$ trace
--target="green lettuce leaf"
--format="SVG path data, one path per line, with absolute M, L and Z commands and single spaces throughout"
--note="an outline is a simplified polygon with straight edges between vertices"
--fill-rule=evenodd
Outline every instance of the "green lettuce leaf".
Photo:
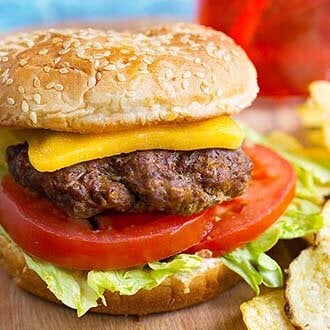
M 277 227 L 273 227 L 267 231 L 256 240 L 225 255 L 222 259 L 225 265 L 241 276 L 251 287 L 259 295 L 259 286 L 263 283 L 268 286 L 273 287 L 281 286 L 283 282 L 283 276 L 280 268 L 276 262 L 264 253 L 272 248 L 278 240 L 280 236 L 280 231 Z
M 42 280 L 46 283 L 49 290 L 61 301 L 67 306 L 76 310 L 79 317 L 83 315 L 91 308 L 97 306 L 99 297 L 105 305 L 104 291 L 108 290 L 112 292 L 117 292 L 122 295 L 133 295 L 141 289 L 145 289 L 149 290 L 159 285 L 168 277 L 177 274 L 188 273 L 199 268 L 202 262 L 202 258 L 196 255 L 182 254 L 178 255 L 170 260 L 165 262 L 152 262 L 142 267 L 132 269 L 128 269 L 101 271 L 77 271 L 60 268 L 52 264 L 30 256 L 23 252 L 21 248 L 14 243 L 4 229 L 0 225 L 0 235 L 6 239 L 13 249 L 24 256 L 28 268 L 36 272 Z
M 53 264 L 33 258 L 26 254 L 24 254 L 25 260 L 28 267 L 37 273 L 42 280 L 46 283 L 49 290 L 61 301 L 67 306 L 77 310 L 78 317 L 83 315 L 91 308 L 97 306 L 98 295 L 94 290 L 87 285 L 86 274 L 81 271 L 75 271 L 62 269 L 53 265 Z
M 102 298 L 105 290 L 109 290 L 111 292 L 119 292 L 124 295 L 133 295 L 141 289 L 145 289 L 149 290 L 159 285 L 168 277 L 178 273 L 185 273 L 198 268 L 201 264 L 202 258 L 195 255 L 180 254 L 170 261 L 166 262 L 155 262 L 149 263 L 147 267 L 124 270 L 92 271 L 88 272 L 88 285 L 98 293 L 98 296 Z
M 277 151 L 293 165 L 297 173 L 297 182 L 296 195 L 284 214 L 265 232 L 256 240 L 223 256 L 223 262 L 231 269 L 240 275 L 251 287 L 259 295 L 259 285 L 263 284 L 269 287 L 280 287 L 283 283 L 283 275 L 280 266 L 270 257 L 265 253 L 269 250 L 276 244 L 279 239 L 289 239 L 298 238 L 319 231 L 323 225 L 323 218 L 321 214 L 321 206 L 324 201 L 324 197 L 330 190 L 330 164 L 326 162 L 322 162 L 315 159 L 310 159 L 300 155 L 294 151 L 285 150 L 282 145 L 277 145 L 250 129 L 244 128 L 246 132 L 246 139 L 252 142 L 265 145 Z
M 285 213 L 265 232 L 256 240 L 249 243 L 244 246 L 233 251 L 225 255 L 222 259 L 226 266 L 234 271 L 242 277 L 251 287 L 259 295 L 259 286 L 262 284 L 269 287 L 279 287 L 283 285 L 283 273 L 278 263 L 266 254 L 280 239 L 291 239 L 305 236 L 305 235 L 319 231 L 323 225 L 323 218 L 320 213 L 318 206 L 310 202 L 295 198 Z

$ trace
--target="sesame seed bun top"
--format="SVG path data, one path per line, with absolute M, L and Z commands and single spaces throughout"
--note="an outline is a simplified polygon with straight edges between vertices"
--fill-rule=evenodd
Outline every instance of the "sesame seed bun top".
M 224 34 L 198 25 L 180 23 L 173 25 L 156 27 L 137 33 L 124 33 L 86 29 L 78 30 L 48 30 L 12 35 L 0 41 L 0 126 L 23 128 L 39 128 L 63 131 L 87 133 L 104 132 L 136 126 L 169 122 L 197 120 L 225 114 L 233 114 L 246 107 L 254 100 L 258 91 L 255 69 L 243 50 Z

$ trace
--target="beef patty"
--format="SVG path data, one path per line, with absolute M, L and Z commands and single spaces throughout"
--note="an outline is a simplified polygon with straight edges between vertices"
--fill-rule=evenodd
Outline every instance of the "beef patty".
M 159 150 L 139 151 L 85 162 L 53 172 L 39 172 L 29 163 L 27 143 L 9 147 L 7 151 L 7 160 L 10 171 L 16 181 L 30 190 L 46 196 L 59 207 L 66 210 L 69 215 L 78 218 L 88 218 L 108 210 L 124 212 L 137 212 L 160 211 L 173 214 L 190 215 L 203 210 L 215 204 L 241 195 L 246 189 L 250 179 L 252 163 L 242 150 L 209 149 L 193 151 L 173 151 Z

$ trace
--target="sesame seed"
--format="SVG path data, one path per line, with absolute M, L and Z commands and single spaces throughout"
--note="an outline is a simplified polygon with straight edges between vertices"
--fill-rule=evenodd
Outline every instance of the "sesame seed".
M 126 80 L 126 78 L 124 74 L 120 73 L 117 74 L 117 79 L 121 82 L 125 82 Z
M 149 70 L 145 69 L 139 69 L 140 74 L 148 74 L 151 72 Z
M 93 45 L 94 48 L 101 49 L 103 48 L 101 43 L 99 42 L 94 42 Z
M 106 57 L 110 56 L 111 54 L 111 52 L 112 51 L 108 50 L 104 52 L 103 56 Z
M 118 69 L 122 69 L 125 68 L 125 64 L 121 63 L 118 63 L 117 66 Z
M 29 61 L 24 60 L 26 59 L 21 59 L 19 62 L 20 66 L 24 66 L 29 63 L 27 62 Z
M 48 53 L 48 49 L 42 49 L 37 53 L 40 55 L 44 55 Z
M 33 85 L 35 88 L 39 88 L 40 86 L 40 81 L 38 77 L 35 77 L 33 81 Z
M 211 70 L 211 67 L 207 64 L 204 62 L 201 63 L 203 67 L 204 67 L 208 70 Z
M 5 85 L 6 83 L 6 86 L 10 86 L 13 82 L 13 80 L 14 79 L 10 78 L 6 81 Z
M 182 110 L 181 107 L 177 106 L 175 106 L 172 108 L 172 112 L 180 112 Z
M 182 81 L 182 85 L 183 89 L 187 89 L 189 86 L 189 84 L 187 80 L 183 80 L 185 81 Z
M 102 54 L 95 54 L 94 57 L 96 59 L 100 59 L 104 57 L 104 55 Z
M 71 45 L 71 41 L 69 40 L 65 40 L 63 43 L 63 47 L 64 49 L 68 49 Z
M 127 96 L 131 97 L 135 97 L 136 96 L 136 92 L 134 91 L 127 91 L 126 95 L 127 93 Z
M 96 80 L 98 81 L 101 80 L 102 76 L 102 73 L 101 72 L 97 72 L 96 76 Z
M 128 54 L 129 52 L 130 51 L 126 49 L 122 49 L 121 48 L 120 53 L 124 54 Z
M 222 90 L 219 88 L 216 93 L 218 97 L 219 95 L 219 97 L 222 96 Z
M 56 65 L 57 64 L 61 61 L 61 57 L 56 57 L 54 60 L 54 64 Z
M 31 40 L 27 40 L 26 43 L 27 46 L 31 48 L 32 47 L 34 46 L 34 42 Z
M 51 89 L 55 86 L 55 82 L 51 82 L 46 85 L 46 89 Z
M 199 64 L 201 63 L 201 59 L 199 58 L 195 58 L 194 61 L 194 63 Z
M 104 67 L 108 65 L 109 63 L 109 61 L 105 59 L 104 59 L 101 64 L 101 67 Z
M 5 56 L 6 57 L 3 57 L 1 58 L 2 62 L 6 62 L 10 59 L 9 58 Z
M 59 71 L 61 74 L 65 74 L 69 73 L 69 70 L 66 68 L 60 68 Z
M 65 49 L 62 49 L 59 51 L 58 52 L 59 55 L 63 55 L 68 53 L 68 51 L 69 53 L 71 49 L 69 48 Z
M 44 66 L 43 69 L 44 72 L 49 73 L 50 71 L 50 67 L 48 66 Z
M 21 106 L 22 111 L 24 112 L 28 112 L 29 111 L 29 107 L 28 103 L 24 100 L 23 99 Z
M 191 77 L 191 72 L 189 71 L 185 71 L 183 74 L 183 78 L 186 78 L 184 79 L 189 78 Z
M 149 58 L 145 57 L 143 58 L 143 62 L 149 65 L 153 63 L 153 60 Z
M 61 38 L 57 37 L 56 37 L 52 39 L 52 43 L 54 44 L 58 43 L 62 43 L 63 40 Z
M 81 44 L 81 42 L 77 39 L 72 42 L 74 43 L 72 43 L 75 48 L 79 47 Z
M 59 91 L 63 91 L 64 90 L 64 86 L 63 85 L 58 83 L 59 84 L 55 84 L 54 86 L 55 90 Z
M 112 71 L 116 70 L 116 65 L 112 64 L 110 64 L 106 66 L 105 65 L 104 70 L 108 71 Z
M 212 72 L 211 78 L 213 83 L 216 83 L 216 75 L 213 73 Z
M 196 72 L 195 75 L 197 77 L 202 79 L 205 78 L 206 74 L 207 73 L 203 72 L 199 71 L 200 72 Z
M 127 108 L 127 99 L 125 98 L 121 98 L 119 101 L 120 108 L 124 109 Z
M 215 52 L 215 54 L 216 58 L 221 59 L 223 58 L 226 62 L 225 57 L 225 51 L 221 49 L 219 49 L 219 50 Z
M 33 98 L 36 104 L 40 104 L 41 102 L 41 95 L 39 93 L 35 93 L 37 94 L 34 94 Z
M 208 94 L 206 95 L 210 94 L 210 90 L 208 86 L 201 86 L 201 90 L 206 94 Z
M 22 94 L 26 93 L 25 92 L 25 90 L 23 86 L 21 85 L 19 86 L 18 87 L 18 91 Z
M 10 105 L 14 105 L 15 104 L 15 100 L 11 97 L 8 97 L 7 99 L 7 103 Z
M 35 112 L 31 112 L 30 114 L 30 118 L 33 123 L 36 124 L 37 122 L 37 116 Z
M 9 68 L 7 68 L 1 75 L 1 77 L 7 76 L 9 72 Z
M 96 84 L 96 78 L 94 77 L 90 77 L 87 84 L 89 88 L 93 88 Z
M 169 79 L 170 78 L 173 76 L 173 73 L 171 69 L 167 69 L 165 72 L 165 77 Z
M 77 56 L 82 59 L 86 59 L 85 58 L 84 50 L 83 49 L 79 49 L 77 52 Z

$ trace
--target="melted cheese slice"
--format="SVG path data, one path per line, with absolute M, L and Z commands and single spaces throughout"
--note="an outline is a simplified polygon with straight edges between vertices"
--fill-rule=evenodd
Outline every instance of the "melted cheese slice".
M 177 150 L 193 150 L 209 148 L 216 148 L 237 149 L 242 143 L 244 137 L 244 133 L 234 121 L 228 117 L 224 116 L 199 122 L 195 122 L 165 126 L 148 127 L 104 134 L 93 134 L 83 135 L 71 133 L 67 133 L 44 131 L 40 131 L 27 134 L 27 141 L 29 145 L 29 158 L 32 165 L 40 172 L 51 172 L 82 162 L 140 150 L 158 149 Z

